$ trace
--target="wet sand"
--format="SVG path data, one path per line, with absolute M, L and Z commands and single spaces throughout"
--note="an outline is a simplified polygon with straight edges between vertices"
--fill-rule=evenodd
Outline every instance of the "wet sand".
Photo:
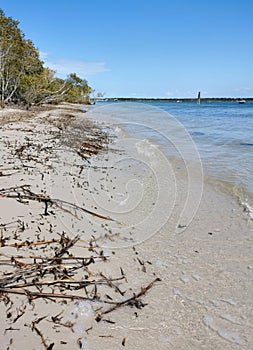
M 158 186 L 147 165 L 142 166 L 130 157 L 130 145 L 122 138 L 116 138 L 106 124 L 96 124 L 95 114 L 83 113 L 74 106 L 65 105 L 51 110 L 38 111 L 30 117 L 22 117 L 15 121 L 15 117 L 1 125 L 0 134 L 1 152 L 0 189 L 28 185 L 32 193 L 60 200 L 61 207 L 51 203 L 45 216 L 45 203 L 37 200 L 12 198 L 5 197 L 3 190 L 0 200 L 1 260 L 1 275 L 22 269 L 10 257 L 38 255 L 54 256 L 56 245 L 45 244 L 40 247 L 28 245 L 17 248 L 9 245 L 17 243 L 43 241 L 62 238 L 63 233 L 72 240 L 78 235 L 80 240 L 68 251 L 74 256 L 97 256 L 97 261 L 71 278 L 80 279 L 89 274 L 88 279 L 99 280 L 125 277 L 109 286 L 97 284 L 97 291 L 92 285 L 89 292 L 104 300 L 121 302 L 140 292 L 154 280 L 159 279 L 136 303 L 129 303 L 107 314 L 102 314 L 112 306 L 94 301 L 36 298 L 8 293 L 1 294 L 1 325 L 0 344 L 3 349 L 58 349 L 151 349 L 250 349 L 253 342 L 253 293 L 252 222 L 235 199 L 206 183 L 198 210 L 192 221 L 179 233 L 177 229 L 179 224 L 185 226 L 180 220 L 180 213 L 186 199 L 186 179 L 181 170 L 181 164 L 175 161 L 173 167 L 177 182 L 177 196 L 173 198 L 174 178 L 168 176 L 163 184 L 169 191 L 161 198 L 164 210 L 154 211 Z M 86 295 L 83 289 L 68 289 L 46 286 L 40 292 L 67 293 L 82 296 Z M 87 136 L 94 141 L 90 149 L 83 143 Z M 33 263 L 33 259 L 17 258 L 18 262 Z M 168 169 L 161 169 L 158 163 L 159 176 Z M 76 207 L 65 205 L 64 202 L 73 203 Z M 150 151 L 150 145 L 143 144 L 146 150 Z M 111 218 L 107 220 L 92 213 Z M 102 315 L 102 319 L 98 321 L 97 315 Z M 194 186 L 199 186 L 197 177 Z M 39 288 L 31 287 L 34 293 Z M 146 157 L 153 157 L 152 151 Z M 77 209 L 83 208 L 91 213 Z

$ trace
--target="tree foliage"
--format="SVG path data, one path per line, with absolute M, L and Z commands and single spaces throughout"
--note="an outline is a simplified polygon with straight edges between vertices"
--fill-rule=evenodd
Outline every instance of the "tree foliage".
M 55 72 L 50 69 L 43 66 L 43 61 L 40 60 L 38 49 L 34 45 L 32 41 L 26 39 L 23 33 L 18 26 L 19 22 L 10 17 L 6 17 L 3 11 L 0 8 L 0 104 L 3 108 L 5 104 L 10 103 L 25 104 L 29 106 L 33 104 L 50 103 L 55 103 L 65 101 L 75 103 L 85 103 L 89 102 L 89 97 L 92 90 L 85 79 L 80 78 L 74 73 L 69 74 L 66 79 L 61 79 L 55 76 Z
M 68 75 L 67 80 L 67 84 L 69 87 L 69 89 L 66 97 L 66 101 L 69 102 L 80 103 L 85 102 L 89 102 L 89 97 L 92 90 L 88 83 L 86 79 L 82 79 L 77 76 L 76 73 L 72 73 Z

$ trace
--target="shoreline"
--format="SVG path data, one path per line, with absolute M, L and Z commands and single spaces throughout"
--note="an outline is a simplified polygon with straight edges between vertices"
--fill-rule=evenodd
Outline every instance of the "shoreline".
M 101 100 L 101 102 L 118 102 L 116 101 L 123 102 L 193 102 L 197 103 L 197 98 L 179 98 L 181 97 L 175 98 L 147 98 L 121 97 L 117 97 L 115 98 L 109 98 Z M 251 97 L 221 97 L 206 97 L 201 99 L 202 102 L 237 102 L 237 103 L 241 100 L 245 101 L 246 102 L 253 102 L 253 98 Z
M 211 158 L 211 162 L 201 148 L 209 145 L 198 144 L 198 141 L 190 134 L 196 146 L 200 148 L 199 152 L 203 152 L 200 157 L 202 164 L 205 181 L 213 185 L 220 190 L 226 193 L 230 193 L 233 197 L 237 199 L 239 204 L 243 207 L 248 214 L 250 220 L 252 219 L 253 205 L 253 197 L 252 186 L 250 186 L 250 178 L 247 179 L 246 173 L 240 174 L 240 170 L 235 175 L 234 171 L 239 170 L 233 168 L 228 171 L 228 168 L 221 168 L 220 173 L 214 168 L 219 169 L 219 163 L 215 164 L 215 160 Z M 146 138 L 151 143 L 158 146 L 163 153 L 172 161 L 177 160 L 179 156 L 173 156 L 166 148 L 167 146 L 158 138 L 152 137 L 154 136 L 149 137 L 149 133 L 139 135 L 134 130 L 128 131 L 124 129 L 124 122 L 133 122 L 132 118 L 124 117 L 124 107 L 119 106 L 123 104 L 110 104 L 112 105 L 101 104 L 97 110 L 101 109 L 102 110 L 98 113 L 102 115 L 103 109 L 107 116 L 105 120 L 110 121 L 117 112 L 122 115 L 117 121 L 117 116 L 113 122 L 116 126 L 118 124 L 123 126 L 119 133 L 119 137 L 132 137 L 136 136 Z M 155 117 L 156 111 L 160 111 L 159 119 L 163 117 L 164 110 L 170 114 L 169 110 L 153 105 L 151 111 Z M 176 117 L 172 114 L 172 118 L 176 118 L 183 126 L 185 121 L 183 122 L 177 115 Z M 132 109 L 132 114 L 139 113 L 138 110 L 137 104 L 135 104 L 136 110 Z M 138 120 L 145 123 L 145 119 L 140 117 Z M 143 108 L 148 113 L 146 106 L 148 106 L 143 104 Z M 151 128 L 155 123 L 151 120 Z M 249 164 L 245 164 L 245 168 L 249 167 Z M 131 135 L 131 131 L 133 131 L 135 136 Z M 233 173 L 232 177 L 229 173 Z M 233 161 L 231 156 L 231 162 Z M 216 158 L 217 154 L 215 154 Z
M 136 292 L 157 278 L 161 278 L 141 300 L 146 306 L 140 309 L 126 306 L 108 315 L 105 321 L 95 322 L 94 317 L 93 303 L 73 301 L 67 304 L 36 299 L 27 307 L 27 311 L 13 323 L 19 312 L 25 304 L 25 297 L 12 297 L 14 304 L 11 317 L 1 320 L 1 330 L 11 327 L 22 328 L 22 333 L 11 329 L 0 334 L 0 343 L 7 347 L 12 338 L 10 349 L 29 348 L 44 349 L 40 338 L 33 329 L 23 326 L 41 317 L 47 316 L 37 324 L 37 328 L 43 332 L 47 345 L 54 343 L 53 350 L 68 348 L 97 349 L 102 343 L 105 348 L 149 349 L 153 347 L 160 349 L 201 349 L 249 349 L 253 339 L 250 329 L 252 284 L 252 227 L 243 210 L 233 198 L 206 184 L 198 211 L 191 223 L 181 234 L 176 233 L 174 225 L 184 202 L 185 177 L 178 168 L 179 184 L 178 195 L 168 220 L 148 239 L 138 242 L 144 226 L 137 226 L 147 219 L 158 222 L 163 216 L 153 218 L 150 201 L 156 189 L 149 170 L 128 159 L 129 146 L 117 138 L 111 143 L 105 142 L 103 128 L 108 128 L 106 124 L 97 128 L 96 110 L 92 109 L 92 113 L 66 112 L 74 115 L 75 132 L 68 134 L 69 117 L 60 122 L 55 107 L 52 111 L 46 111 L 27 121 L 1 125 L 1 155 L 10 168 L 10 158 L 19 156 L 18 149 L 27 142 L 36 147 L 27 153 L 23 150 L 24 157 L 43 157 L 44 162 L 30 163 L 23 173 L 16 168 L 12 176 L 0 176 L 1 188 L 5 188 L 29 183 L 33 192 L 74 203 L 80 207 L 114 220 L 108 221 L 69 207 L 50 207 L 51 215 L 43 216 L 44 204 L 39 202 L 19 203 L 14 199 L 1 198 L 1 224 L 21 219 L 26 229 L 21 233 L 18 221 L 13 227 L 3 229 L 4 237 L 10 237 L 12 232 L 18 233 L 18 241 L 45 239 L 59 238 L 59 233 L 81 235 L 81 241 L 70 253 L 81 255 L 89 251 L 91 235 L 98 239 L 94 246 L 96 256 L 108 256 L 108 261 L 90 265 L 92 272 L 109 276 L 121 276 L 128 278 L 116 284 L 126 295 L 102 288 L 98 293 L 122 300 Z M 92 121 L 83 126 L 83 134 L 94 128 L 90 135 L 95 139 L 101 132 L 104 149 L 85 161 L 76 151 L 79 138 L 73 137 L 82 131 L 80 125 L 91 116 Z M 153 186 L 154 190 L 138 198 L 138 181 L 142 183 L 142 188 L 146 190 Z M 64 308 L 63 318 L 60 323 L 52 325 L 49 318 L 61 313 Z M 1 254 L 12 255 L 17 248 L 1 247 Z M 31 254 L 29 249 L 22 247 L 16 253 Z M 50 245 L 44 245 L 47 254 L 53 254 Z M 7 310 L 1 302 L 1 314 Z M 10 174 L 10 169 L 2 171 L 4 175 Z M 71 322 L 73 327 L 66 327 L 66 322 Z M 6 265 L 7 272 L 12 268 Z M 36 142 L 36 132 L 39 138 Z M 132 185 L 126 189 L 126 184 Z M 31 251 L 37 254 L 36 249 Z

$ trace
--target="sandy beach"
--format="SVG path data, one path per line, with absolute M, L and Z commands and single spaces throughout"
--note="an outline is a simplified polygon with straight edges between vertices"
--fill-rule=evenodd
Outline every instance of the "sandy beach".
M 253 224 L 244 208 L 231 196 L 205 180 L 200 204 L 195 203 L 198 209 L 191 222 L 180 221 L 180 214 L 186 200 L 186 181 L 180 161 L 171 161 L 174 177 L 164 178 L 163 187 L 169 190 L 161 199 L 163 206 L 154 211 L 157 186 L 148 168 L 139 166 L 131 156 L 131 143 L 108 124 L 97 120 L 95 107 L 87 106 L 86 113 L 76 105 L 65 104 L 54 107 L 44 107 L 40 110 L 25 111 L 4 109 L 0 111 L 0 232 L 1 236 L 0 259 L 0 310 L 1 314 L 0 349 L 33 349 L 132 349 L 251 349 L 253 342 L 253 257 Z M 146 163 L 154 156 L 151 145 L 140 143 L 140 154 L 145 149 Z M 192 182 L 192 201 L 199 185 L 198 176 Z M 166 169 L 161 169 L 159 161 L 155 166 L 160 177 Z M 177 178 L 177 197 L 172 196 Z

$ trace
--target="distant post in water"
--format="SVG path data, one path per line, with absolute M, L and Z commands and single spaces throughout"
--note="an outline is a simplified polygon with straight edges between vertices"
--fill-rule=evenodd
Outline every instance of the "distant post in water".
M 201 93 L 199 90 L 197 100 L 197 104 L 200 105 L 201 97 Z

